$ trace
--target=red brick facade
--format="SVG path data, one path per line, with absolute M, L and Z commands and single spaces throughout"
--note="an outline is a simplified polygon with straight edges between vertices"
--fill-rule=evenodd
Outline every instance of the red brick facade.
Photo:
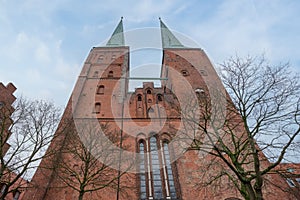
M 76 126 L 76 120 L 97 120 L 101 124 L 109 124 L 109 129 L 121 134 L 124 139 L 122 145 L 127 146 L 126 151 L 139 161 L 125 175 L 121 177 L 118 186 L 120 188 L 119 197 L 116 188 L 107 187 L 98 191 L 92 191 L 85 194 L 84 199 L 101 199 L 105 200 L 116 199 L 128 199 L 132 200 L 145 199 L 181 199 L 185 200 L 202 199 L 228 199 L 241 198 L 240 193 L 225 180 L 217 185 L 212 185 L 205 187 L 199 187 L 199 180 L 203 173 L 215 173 L 212 167 L 208 172 L 205 163 L 212 158 L 207 155 L 199 156 L 198 151 L 186 151 L 177 157 L 176 147 L 167 144 L 177 137 L 178 130 L 181 125 L 181 119 L 178 110 L 182 102 L 181 98 L 191 92 L 208 95 L 212 86 L 224 89 L 217 74 L 210 61 L 202 49 L 184 48 L 164 48 L 161 74 L 162 82 L 161 87 L 155 88 L 152 82 L 145 82 L 142 88 L 136 88 L 134 92 L 128 92 L 129 70 L 129 47 L 96 47 L 91 50 L 84 64 L 62 119 L 60 126 L 48 151 L 55 149 L 61 150 L 57 154 L 43 160 L 31 183 L 32 187 L 25 194 L 22 200 L 70 200 L 78 198 L 78 193 L 64 183 L 59 177 L 59 171 L 52 170 L 52 166 L 59 162 L 71 162 L 73 166 L 77 166 L 76 161 L 61 153 L 69 143 L 68 134 L 63 127 L 72 118 L 72 127 Z M 271 184 L 266 184 L 264 190 L 266 199 L 292 199 L 295 197 L 287 197 L 285 193 Z M 268 175 L 271 182 L 287 186 L 285 180 L 276 175 Z M 158 171 L 154 171 L 156 161 L 160 167 Z M 158 153 L 146 154 L 151 150 Z M 143 151 L 143 157 L 138 158 Z M 118 175 L 118 169 L 113 174 Z M 147 169 L 142 171 L 143 166 Z

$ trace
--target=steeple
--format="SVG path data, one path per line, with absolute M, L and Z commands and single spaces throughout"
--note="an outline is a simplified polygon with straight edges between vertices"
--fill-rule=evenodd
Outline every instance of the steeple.
M 108 41 L 106 45 L 108 47 L 114 47 L 121 46 L 125 46 L 124 34 L 123 29 L 123 17 L 121 17 L 121 19 L 119 23 L 115 29 L 111 37 Z
M 165 48 L 182 48 L 185 46 L 181 44 L 181 43 L 175 36 L 162 21 L 161 18 L 159 18 L 160 22 L 161 33 L 162 43 L 162 47 Z

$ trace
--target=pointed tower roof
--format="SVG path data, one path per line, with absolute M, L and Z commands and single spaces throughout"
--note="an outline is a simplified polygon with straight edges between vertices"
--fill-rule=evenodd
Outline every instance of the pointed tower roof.
M 161 33 L 162 43 L 162 47 L 165 48 L 182 48 L 185 46 L 181 44 L 181 43 L 175 36 L 162 21 L 161 18 L 159 18 L 160 22 Z
M 121 19 L 119 23 L 115 29 L 111 37 L 108 41 L 106 45 L 106 46 L 111 47 L 121 46 L 125 46 L 125 42 L 123 28 L 123 17 L 121 17 Z

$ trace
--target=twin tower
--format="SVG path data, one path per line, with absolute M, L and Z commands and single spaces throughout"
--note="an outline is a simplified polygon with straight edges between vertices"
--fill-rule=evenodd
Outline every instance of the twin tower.
M 198 199 L 223 199 L 237 195 L 236 191 L 223 191 L 221 187 L 217 191 L 207 188 L 199 188 L 199 180 L 204 172 L 202 170 L 205 157 L 199 156 L 198 151 L 189 149 L 189 143 L 176 142 L 180 136 L 185 136 L 194 133 L 194 129 L 185 129 L 182 113 L 195 99 L 205 96 L 210 97 L 213 88 L 223 89 L 220 79 L 204 51 L 199 48 L 190 48 L 183 45 L 160 19 L 160 23 L 163 55 L 160 75 L 161 87 L 154 87 L 153 82 L 144 82 L 142 87 L 136 88 L 133 92 L 129 92 L 128 87 L 130 78 L 129 73 L 130 47 L 125 46 L 122 18 L 115 30 L 105 46 L 92 48 L 84 63 L 83 67 L 62 118 L 61 123 L 47 152 L 55 149 L 58 153 L 43 159 L 31 182 L 32 188 L 25 192 L 23 199 L 68 200 L 81 198 L 106 200 L 117 199 L 143 200 L 150 199 L 181 199 L 185 200 Z M 74 154 L 81 146 L 89 150 L 95 166 L 88 163 L 83 154 L 87 152 L 83 149 Z M 198 109 L 195 104 L 194 109 Z

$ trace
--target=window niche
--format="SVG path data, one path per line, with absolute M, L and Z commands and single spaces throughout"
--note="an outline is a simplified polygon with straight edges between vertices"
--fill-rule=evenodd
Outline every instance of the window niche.
M 99 85 L 101 86 L 98 86 L 97 90 L 97 94 L 104 94 L 104 85 Z
M 113 71 L 109 71 L 108 76 L 110 78 L 114 77 L 114 72 Z
M 93 78 L 98 78 L 99 74 L 98 70 L 97 72 L 96 70 L 93 75 Z
M 101 110 L 101 104 L 102 103 L 99 102 L 95 103 L 94 113 L 95 112 L 97 114 L 99 114 Z
M 100 63 L 104 60 L 104 56 L 102 55 L 101 54 L 98 58 L 97 62 Z
M 196 94 L 198 98 L 204 98 L 206 95 L 204 89 L 200 88 L 197 88 L 195 91 Z
M 139 94 L 137 97 L 137 101 L 142 101 L 142 95 Z

